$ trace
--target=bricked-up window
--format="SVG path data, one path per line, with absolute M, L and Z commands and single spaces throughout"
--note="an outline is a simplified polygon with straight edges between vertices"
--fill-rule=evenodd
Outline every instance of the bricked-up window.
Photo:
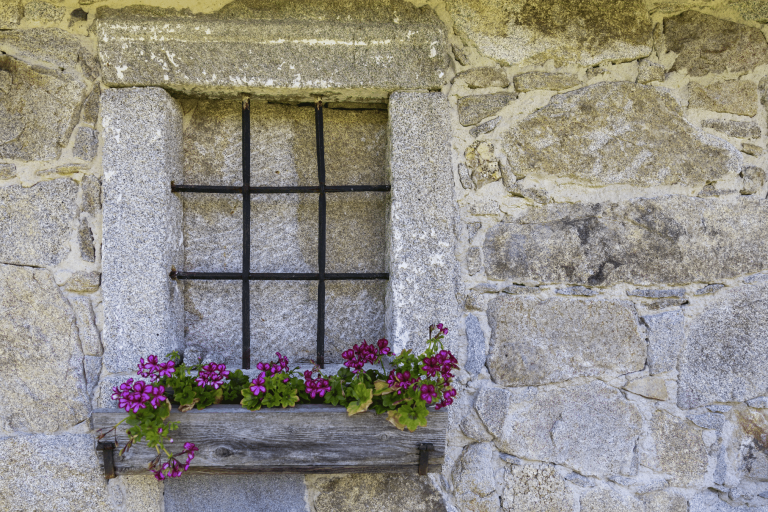
M 174 190 L 183 193 L 185 265 L 175 276 L 184 282 L 185 330 L 187 353 L 206 352 L 206 358 L 249 369 L 256 361 L 271 359 L 278 350 L 294 361 L 341 362 L 340 351 L 363 338 L 376 339 L 384 335 L 385 255 L 385 224 L 389 187 L 386 183 L 386 148 L 387 116 L 384 108 L 324 108 L 322 104 L 293 106 L 253 102 L 211 101 L 188 102 L 185 106 L 184 153 L 184 185 L 174 184 Z

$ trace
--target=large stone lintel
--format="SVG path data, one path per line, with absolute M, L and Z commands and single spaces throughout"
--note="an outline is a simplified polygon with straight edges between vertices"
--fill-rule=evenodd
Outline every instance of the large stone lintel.
M 171 193 L 171 181 L 180 181 L 182 170 L 182 112 L 176 102 L 161 88 L 104 90 L 102 96 L 104 135 L 103 167 L 104 173 L 103 267 L 102 288 L 105 317 L 103 334 L 104 365 L 108 372 L 134 371 L 139 357 L 155 354 L 162 357 L 181 343 L 181 293 L 169 276 L 173 266 L 179 267 L 181 248 L 181 201 Z
M 444 70 L 448 64 L 444 28 L 432 23 L 375 23 L 297 20 L 255 20 L 203 18 L 170 18 L 122 19 L 115 17 L 98 21 L 99 58 L 102 64 L 104 83 L 111 86 L 159 86 L 191 94 L 228 95 L 242 91 L 289 97 L 308 97 L 314 92 L 325 96 L 385 98 L 389 92 L 405 89 L 439 89 L 444 82 Z
M 457 326 L 458 306 L 455 289 L 457 274 L 457 263 L 454 254 L 454 207 L 450 144 L 451 131 L 449 106 L 446 98 L 441 93 L 412 93 L 398 92 L 391 96 L 389 105 L 390 161 L 392 199 L 389 223 L 389 250 L 390 274 L 386 320 L 388 334 L 394 342 L 395 352 L 408 348 L 419 349 L 421 340 L 426 340 L 430 323 L 444 322 L 454 334 Z

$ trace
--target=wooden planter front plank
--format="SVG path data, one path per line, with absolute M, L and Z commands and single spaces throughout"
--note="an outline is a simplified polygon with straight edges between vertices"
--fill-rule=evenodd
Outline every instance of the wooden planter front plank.
M 178 429 L 171 434 L 175 442 L 165 447 L 173 453 L 182 451 L 185 442 L 194 442 L 200 449 L 189 469 L 198 472 L 237 473 L 250 472 L 327 473 L 376 472 L 417 472 L 420 443 L 431 443 L 435 450 L 429 452 L 429 472 L 439 472 L 444 459 L 448 415 L 446 410 L 430 411 L 427 427 L 420 427 L 414 432 L 400 431 L 386 421 L 386 415 L 376 415 L 371 411 L 349 417 L 345 408 L 325 405 L 306 404 L 286 409 L 268 409 L 252 412 L 235 405 L 216 405 L 203 410 L 180 413 L 174 407 L 168 422 L 181 422 Z M 142 443 L 133 447 L 122 458 L 115 453 L 116 474 L 146 473 L 148 464 L 158 453 Z M 119 409 L 96 409 L 92 415 L 93 429 L 109 429 L 128 414 Z M 121 425 L 116 439 L 120 447 L 126 444 L 125 426 Z M 104 441 L 114 439 L 111 433 Z

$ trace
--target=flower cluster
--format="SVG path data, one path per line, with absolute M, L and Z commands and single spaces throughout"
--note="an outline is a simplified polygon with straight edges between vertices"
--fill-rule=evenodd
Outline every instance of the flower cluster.
M 449 381 L 453 376 L 450 370 L 458 369 L 458 362 L 451 352 L 446 350 L 442 350 L 433 357 L 428 357 L 424 359 L 424 366 L 421 368 L 426 372 L 429 377 L 435 377 L 439 372 L 445 382 Z
M 316 380 L 312 378 L 313 372 L 312 370 L 307 370 L 304 372 L 305 382 L 305 391 L 313 400 L 317 396 L 324 397 L 325 395 L 331 388 L 329 381 L 322 377 L 321 373 Z
M 226 368 L 225 364 L 210 363 L 203 366 L 199 372 L 195 381 L 199 387 L 211 386 L 215 389 L 218 389 L 222 384 L 222 380 L 229 376 L 230 372 Z
M 154 386 L 143 381 L 135 381 L 131 378 L 119 386 L 113 387 L 112 400 L 119 400 L 119 408 L 123 408 L 128 412 L 136 413 L 141 409 L 147 408 L 145 403 L 149 401 L 154 409 L 158 408 L 161 402 L 168 400 L 164 395 L 165 390 L 164 386 Z
M 453 402 L 453 398 L 457 393 L 456 389 L 451 388 L 443 392 L 443 399 L 440 403 L 436 404 L 435 409 L 438 410 L 444 407 L 451 405 Z
M 157 480 L 163 480 L 168 476 L 173 478 L 181 476 L 183 472 L 188 470 L 191 462 L 194 458 L 195 452 L 199 450 L 194 443 L 188 442 L 184 446 L 184 451 L 169 457 L 168 461 L 161 465 L 158 469 L 154 469 L 159 460 L 159 458 L 150 465 L 150 469 Z M 183 464 L 175 457 L 187 455 L 186 462 Z
M 137 374 L 142 377 L 146 378 L 150 378 L 153 383 L 163 377 L 171 377 L 175 370 L 175 362 L 172 360 L 162 363 L 158 363 L 158 357 L 154 355 L 148 355 L 146 363 L 142 357 L 138 366 L 139 370 Z
M 279 352 L 275 352 L 278 358 L 277 362 L 267 362 L 269 363 L 260 362 L 256 365 L 257 369 L 269 374 L 269 376 L 273 376 L 278 373 L 282 373 L 288 370 L 289 362 L 286 356 L 282 356 Z
M 398 372 L 391 370 L 387 381 L 390 388 L 398 392 L 396 394 L 401 394 L 411 386 L 417 386 L 419 381 L 418 377 L 412 377 L 410 371 Z
M 365 364 L 369 363 L 373 364 L 377 362 L 382 355 L 389 355 L 392 351 L 388 346 L 388 340 L 384 339 L 379 339 L 376 345 L 369 344 L 364 340 L 361 345 L 354 344 L 353 348 L 342 353 L 342 357 L 345 359 L 344 366 L 348 367 L 355 373 L 360 372 Z

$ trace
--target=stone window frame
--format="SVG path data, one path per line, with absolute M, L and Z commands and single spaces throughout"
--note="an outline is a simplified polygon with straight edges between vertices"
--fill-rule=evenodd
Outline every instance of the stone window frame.
M 104 314 L 104 351 L 100 406 L 111 406 L 108 389 L 135 371 L 136 360 L 149 354 L 163 355 L 183 347 L 183 299 L 178 283 L 168 277 L 173 267 L 181 270 L 183 261 L 181 200 L 170 189 L 170 181 L 182 181 L 182 109 L 169 93 L 157 86 L 104 89 L 101 96 L 104 133 L 103 166 L 103 244 L 102 287 Z M 457 297 L 458 267 L 454 254 L 455 214 L 450 143 L 451 129 L 448 99 L 439 92 L 391 92 L 388 104 L 388 175 L 392 190 L 386 229 L 388 280 L 385 304 L 385 329 L 395 351 L 423 346 L 428 324 L 440 320 L 456 333 L 459 314 Z

